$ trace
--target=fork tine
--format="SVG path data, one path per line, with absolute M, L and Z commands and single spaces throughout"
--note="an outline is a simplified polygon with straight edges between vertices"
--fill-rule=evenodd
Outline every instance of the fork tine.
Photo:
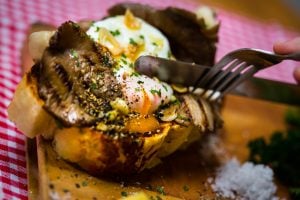
M 225 67 L 225 70 L 221 69 L 219 69 L 218 73 L 213 77 L 211 78 L 207 84 L 207 87 L 204 86 L 203 88 L 205 88 L 200 95 L 205 96 L 207 96 L 208 99 L 212 97 L 214 94 L 215 88 L 219 85 L 217 84 L 221 84 L 223 79 L 227 77 L 233 69 L 235 69 L 238 65 L 242 63 L 243 62 L 237 59 L 235 60 L 232 61 L 234 62 L 229 63 L 230 65 L 226 67 L 227 66 L 223 66 L 224 69 Z M 220 64 L 219 66 L 221 66 Z
M 243 62 L 240 60 L 233 60 L 235 61 L 231 63 L 226 69 L 221 71 L 220 69 L 220 72 L 214 77 L 215 78 L 210 80 L 212 81 L 209 85 L 208 89 L 212 89 L 216 87 L 225 76 L 226 76 L 235 68 L 240 64 Z
M 239 84 L 250 77 L 254 75 L 258 70 L 254 67 L 253 67 L 248 71 L 244 73 L 231 83 L 232 84 L 228 86 L 221 94 L 219 98 L 220 98 L 230 91 L 230 90 L 234 88 Z
M 205 88 L 201 94 L 203 96 L 212 101 L 217 100 L 229 91 L 246 79 L 254 75 L 258 71 L 269 67 L 282 61 L 287 59 L 298 60 L 300 59 L 300 51 L 295 54 L 283 55 L 278 55 L 271 52 L 267 52 L 262 50 L 248 48 L 244 48 L 233 51 L 224 56 L 205 76 L 198 79 L 195 85 L 195 89 L 198 86 L 202 88 Z
M 223 67 L 227 65 L 234 60 L 232 59 L 227 57 L 223 57 L 217 64 L 212 67 L 210 71 L 209 71 L 205 74 L 204 74 L 200 77 L 199 77 L 194 86 L 194 89 L 198 87 L 202 87 L 205 88 L 209 81 L 213 79 L 213 77 L 217 75 Z
M 239 77 L 243 75 L 244 74 L 241 74 L 242 71 L 250 67 L 247 63 L 244 62 L 239 66 L 232 72 L 230 71 L 223 75 L 223 79 L 220 80 L 220 84 L 215 86 L 212 90 L 213 92 L 206 98 L 211 99 L 213 95 L 217 92 L 222 92 L 222 93 L 236 81 Z
M 232 72 L 227 74 L 228 76 L 223 79 L 225 81 L 222 81 L 220 85 L 219 85 L 215 88 L 214 89 L 214 90 L 219 91 L 223 91 L 226 87 L 235 77 L 239 76 L 241 72 L 249 66 L 247 63 L 242 63 L 236 70 Z

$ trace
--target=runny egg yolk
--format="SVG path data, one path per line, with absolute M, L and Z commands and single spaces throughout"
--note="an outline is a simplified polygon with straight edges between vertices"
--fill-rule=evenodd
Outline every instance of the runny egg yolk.
M 108 48 L 117 62 L 118 63 L 113 70 L 117 80 L 122 86 L 122 91 L 131 110 L 145 115 L 155 112 L 159 106 L 169 103 L 173 98 L 173 89 L 166 83 L 164 83 L 156 79 L 139 74 L 134 70 L 133 65 L 134 61 L 141 55 L 150 55 L 165 58 L 170 58 L 170 48 L 169 43 L 165 36 L 157 29 L 141 19 L 134 17 L 128 10 L 124 16 L 117 16 L 104 19 L 104 20 L 95 22 L 86 33 L 95 41 Z

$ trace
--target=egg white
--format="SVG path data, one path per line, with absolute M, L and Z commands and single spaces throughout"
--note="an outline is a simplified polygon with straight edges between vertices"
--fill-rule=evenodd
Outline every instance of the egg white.
M 113 32 L 119 31 L 121 33 L 117 35 L 116 34 L 115 38 L 120 44 L 124 49 L 129 45 L 131 39 L 136 42 L 143 40 L 145 45 L 144 51 L 139 52 L 138 56 L 145 55 L 151 55 L 166 58 L 170 55 L 170 48 L 169 43 L 167 39 L 160 31 L 143 20 L 138 18 L 136 19 L 141 23 L 141 27 L 138 29 L 131 29 L 126 26 L 124 22 L 124 16 L 114 16 L 116 17 L 111 17 L 94 23 L 87 32 L 90 37 L 96 41 L 100 40 L 99 39 L 99 35 L 98 33 L 100 28 L 105 28 L 110 31 Z
M 114 69 L 114 73 L 117 80 L 122 86 L 122 90 L 130 108 L 135 111 L 140 112 L 144 110 L 146 99 L 150 100 L 151 104 L 147 113 L 153 113 L 160 106 L 169 103 L 174 97 L 172 88 L 166 83 L 160 82 L 159 80 L 151 78 L 147 76 L 136 73 L 133 67 L 134 59 L 121 55 L 114 56 L 117 63 L 118 63 Z M 171 53 L 169 43 L 166 37 L 157 29 L 143 20 L 138 18 L 135 19 L 142 25 L 137 29 L 130 29 L 124 22 L 124 16 L 115 16 L 100 21 L 94 22 L 87 32 L 87 33 L 94 41 L 99 42 L 100 36 L 99 31 L 102 27 L 109 31 L 110 31 L 121 47 L 124 53 L 131 43 L 138 44 L 143 44 L 143 49 L 137 52 L 136 58 L 143 55 L 150 55 L 165 58 L 170 58 Z

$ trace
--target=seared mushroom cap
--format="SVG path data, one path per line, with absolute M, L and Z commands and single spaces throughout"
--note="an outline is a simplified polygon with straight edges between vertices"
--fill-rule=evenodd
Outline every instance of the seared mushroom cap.
M 122 97 L 121 87 L 116 80 L 111 69 L 114 64 L 111 54 L 107 49 L 97 44 L 89 38 L 87 34 L 75 23 L 70 21 L 61 25 L 50 41 L 49 47 L 45 49 L 44 53 L 41 60 L 38 64 L 38 88 L 40 97 L 45 101 L 45 109 L 51 113 L 67 126 L 82 126 L 91 125 L 105 117 L 104 113 L 108 112 L 111 108 L 109 102 L 116 99 L 118 97 Z

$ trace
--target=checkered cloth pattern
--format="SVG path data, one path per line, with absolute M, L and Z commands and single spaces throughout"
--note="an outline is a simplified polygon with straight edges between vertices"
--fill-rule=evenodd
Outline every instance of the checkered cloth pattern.
M 7 108 L 13 96 L 14 91 L 21 78 L 21 73 L 20 52 L 27 30 L 32 23 L 39 21 L 55 25 L 58 25 L 67 20 L 98 19 L 105 16 L 107 8 L 122 1 L 118 0 L 53 0 L 49 1 L 45 0 L 0 0 L 0 138 L 0 199 L 27 199 L 27 181 L 25 151 L 25 138 L 20 131 L 16 129 L 13 123 L 8 120 L 7 113 Z M 276 40 L 284 40 L 289 39 L 297 35 L 297 33 L 285 30 L 276 23 L 268 24 L 251 20 L 223 10 L 218 10 L 220 21 L 221 19 L 220 40 L 218 45 L 217 60 L 231 50 L 243 47 L 249 47 L 260 48 L 268 50 L 272 50 L 272 42 Z M 258 76 L 271 79 L 288 82 L 294 82 L 292 76 L 292 71 L 296 64 L 295 62 L 286 62 L 274 68 L 259 72 Z M 182 1 L 178 0 L 167 0 L 161 1 L 145 0 L 144 2 L 159 8 L 172 5 L 190 10 L 197 8 L 200 4 L 193 0 Z

